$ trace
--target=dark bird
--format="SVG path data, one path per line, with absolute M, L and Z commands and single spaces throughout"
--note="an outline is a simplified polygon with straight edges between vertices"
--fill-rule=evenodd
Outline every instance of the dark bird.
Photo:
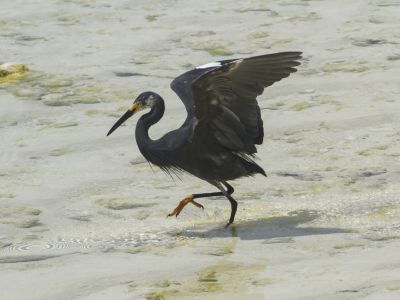
M 257 151 L 255 145 L 262 144 L 264 135 L 262 118 L 256 97 L 262 94 L 265 88 L 297 71 L 295 67 L 300 65 L 301 52 L 282 52 L 246 58 L 225 60 L 202 65 L 179 76 L 172 81 L 171 87 L 183 102 L 187 111 L 187 117 L 181 127 L 166 134 L 157 140 L 152 140 L 148 133 L 149 128 L 160 120 L 164 113 L 165 107 L 163 98 L 155 92 L 143 92 L 134 101 L 127 111 L 108 132 L 107 136 L 138 111 L 149 109 L 151 110 L 140 117 L 137 123 L 135 132 L 137 144 L 142 155 L 150 162 L 168 173 L 185 171 L 215 186 L 220 192 L 193 194 L 186 196 L 168 216 L 178 216 L 186 204 L 190 203 L 202 208 L 204 207 L 193 199 L 215 196 L 225 196 L 231 204 L 231 213 L 227 226 L 233 223 L 237 209 L 237 202 L 232 196 L 235 189 L 227 182 L 244 176 L 251 176 L 258 173 L 266 176 L 265 172 L 254 160 Z

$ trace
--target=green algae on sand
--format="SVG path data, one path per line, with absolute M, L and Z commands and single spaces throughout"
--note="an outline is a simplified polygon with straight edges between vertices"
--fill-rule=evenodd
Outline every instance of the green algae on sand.
M 387 287 L 386 286 L 386 290 L 393 292 L 395 291 L 399 291 L 400 289 L 400 283 L 392 285 L 391 285 Z
M 230 56 L 234 54 L 234 53 L 226 49 L 220 48 L 215 48 L 217 49 L 212 49 L 208 50 L 208 53 L 214 56 Z
M 386 205 L 379 207 L 378 207 L 373 211 L 368 214 L 367 217 L 372 220 L 379 221 L 393 221 L 397 219 L 400 213 L 400 205 L 394 204 L 388 204 L 390 205 Z
M 5 198 L 15 198 L 15 195 L 10 193 L 0 193 L 0 199 Z
M 156 21 L 159 16 L 162 16 L 160 15 L 148 15 L 145 17 L 148 22 L 152 22 Z
M 360 248 L 365 246 L 366 245 L 362 243 L 352 242 L 346 242 L 348 243 L 344 243 L 336 245 L 332 248 L 339 250 L 341 250 L 353 248 Z
M 9 206 L 3 205 L 5 206 L 0 206 L 0 218 L 4 218 L 12 216 L 31 215 L 37 215 L 41 214 L 41 210 L 34 208 L 27 207 L 21 206 Z
M 170 289 L 172 290 L 168 290 L 154 291 L 150 292 L 145 295 L 145 298 L 148 300 L 161 300 L 169 298 L 173 295 L 178 293 L 178 290 L 174 290 Z
M 197 275 L 189 279 L 179 282 L 167 280 L 168 284 L 153 286 L 157 288 L 152 290 L 145 295 L 146 299 L 190 299 L 201 299 L 204 297 L 221 297 L 216 299 L 222 299 L 229 298 L 229 295 L 240 293 L 243 299 L 260 299 L 256 295 L 246 290 L 246 287 L 250 287 L 258 275 L 265 267 L 261 265 L 249 265 L 223 259 L 214 265 L 206 267 L 197 273 Z
M 41 210 L 34 208 L 22 206 L 9 206 L 3 205 L 5 206 L 0 206 L 0 224 L 11 224 L 17 227 L 22 228 L 29 228 L 41 225 L 40 221 L 36 218 L 32 218 L 33 216 L 37 216 L 41 214 Z
M 210 55 L 217 56 L 229 56 L 234 54 L 233 52 L 227 49 L 227 45 L 228 47 L 231 43 L 232 42 L 217 40 L 219 41 L 213 40 L 206 40 L 208 41 L 197 42 L 199 43 L 195 43 L 190 47 L 194 50 L 202 50 L 207 51 Z
M 22 79 L 26 74 L 29 70 L 28 67 L 22 64 L 12 63 L 13 62 L 9 62 L 7 63 L 0 63 L 0 84 L 7 84 Z
M 321 69 L 322 71 L 326 73 L 339 72 L 351 72 L 358 73 L 366 71 L 370 68 L 364 64 L 366 63 L 364 62 L 338 62 L 334 63 L 328 63 L 324 65 Z
M 62 148 L 56 148 L 51 150 L 49 153 L 50 156 L 62 156 L 71 152 L 73 151 L 69 148 L 65 147 L 60 147 Z
M 255 31 L 257 32 L 253 32 L 247 35 L 247 39 L 250 40 L 261 39 L 269 36 L 269 33 L 264 31 Z
M 296 111 L 300 111 L 311 107 L 312 106 L 309 102 L 305 101 L 301 102 L 295 104 L 290 107 L 290 109 Z
M 95 202 L 96 204 L 105 208 L 113 210 L 118 210 L 133 209 L 137 208 L 150 207 L 156 205 L 155 203 L 138 203 L 131 201 L 127 199 L 113 198 L 100 198 L 102 199 L 97 199 Z
M 15 221 L 15 226 L 21 228 L 30 228 L 42 225 L 39 220 L 35 218 L 36 219 L 31 219 L 23 220 L 16 222 Z

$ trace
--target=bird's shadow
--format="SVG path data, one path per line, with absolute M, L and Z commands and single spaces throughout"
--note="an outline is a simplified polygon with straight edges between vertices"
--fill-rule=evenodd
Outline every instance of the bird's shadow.
M 220 227 L 216 228 L 203 228 L 187 229 L 180 232 L 180 236 L 202 238 L 215 238 L 213 237 L 224 238 L 237 237 L 243 240 L 266 240 L 276 238 L 287 238 L 299 236 L 321 235 L 341 233 L 349 233 L 353 231 L 339 228 L 309 227 L 299 227 L 300 225 L 308 223 L 318 218 L 320 214 L 316 211 L 312 210 L 298 210 L 290 212 L 287 216 L 279 216 L 235 223 L 227 228 Z

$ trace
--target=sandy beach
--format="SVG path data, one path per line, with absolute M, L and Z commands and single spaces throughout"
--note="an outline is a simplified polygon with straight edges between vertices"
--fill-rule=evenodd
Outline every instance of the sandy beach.
M 18 75 L 0 74 L 0 299 L 27 300 L 66 299 L 400 299 L 400 0 L 345 0 L 197 1 L 13 0 L 0 4 L 0 71 L 12 63 L 27 66 Z M 138 150 L 134 136 L 136 116 L 107 138 L 105 134 L 141 91 L 152 90 L 162 95 L 166 102 L 166 113 L 159 123 L 151 128 L 150 135 L 154 139 L 181 125 L 187 115 L 183 104 L 168 86 L 174 77 L 196 66 L 219 60 L 272 53 L 282 51 L 302 51 L 304 58 L 298 72 L 266 89 L 258 99 L 264 121 L 265 143 L 258 147 L 258 163 L 266 170 L 268 177 L 258 176 L 231 181 L 239 204 L 235 225 L 224 229 L 231 208 L 225 198 L 200 198 L 205 210 L 189 205 L 178 218 L 165 218 L 182 197 L 190 193 L 214 191 L 214 187 L 188 174 L 174 179 L 147 163 Z

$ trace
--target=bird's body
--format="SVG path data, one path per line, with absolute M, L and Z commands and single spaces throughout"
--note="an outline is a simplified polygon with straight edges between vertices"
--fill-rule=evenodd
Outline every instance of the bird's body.
M 213 137 L 207 134 L 207 130 L 198 126 L 196 119 L 188 119 L 181 127 L 166 134 L 158 140 L 151 140 L 148 135 L 149 127 L 158 121 L 164 110 L 164 101 L 159 95 L 153 94 L 158 104 L 153 106 L 152 110 L 148 113 L 142 116 L 138 121 L 135 134 L 137 143 L 142 154 L 147 160 L 168 172 L 173 171 L 185 171 L 199 178 L 209 182 L 233 180 L 240 177 L 252 175 L 256 173 L 266 174 L 256 163 L 242 157 L 217 143 Z
M 255 144 L 262 144 L 264 135 L 263 124 L 259 107 L 256 98 L 266 87 L 296 71 L 294 67 L 300 64 L 301 52 L 282 52 L 273 54 L 240 59 L 228 60 L 206 64 L 179 76 L 172 81 L 171 87 L 182 100 L 187 111 L 187 118 L 181 127 L 166 134 L 157 140 L 152 140 L 148 134 L 149 127 L 161 120 L 165 110 L 165 104 L 161 96 L 153 92 L 142 93 L 135 101 L 128 112 L 117 121 L 108 134 L 114 130 L 136 111 L 145 108 L 150 108 L 149 112 L 141 116 L 137 124 L 135 133 L 138 146 L 142 154 L 147 160 L 168 172 L 185 171 L 216 186 L 221 192 L 190 195 L 191 199 L 185 198 L 172 214 L 177 215 L 186 203 L 182 204 L 185 200 L 199 206 L 193 199 L 207 196 L 222 195 L 227 197 L 231 203 L 232 207 L 231 217 L 228 224 L 233 222 L 236 211 L 237 202 L 230 196 L 234 189 L 226 182 L 245 176 L 249 176 L 259 173 L 265 175 L 264 171 L 253 159 L 256 152 Z

